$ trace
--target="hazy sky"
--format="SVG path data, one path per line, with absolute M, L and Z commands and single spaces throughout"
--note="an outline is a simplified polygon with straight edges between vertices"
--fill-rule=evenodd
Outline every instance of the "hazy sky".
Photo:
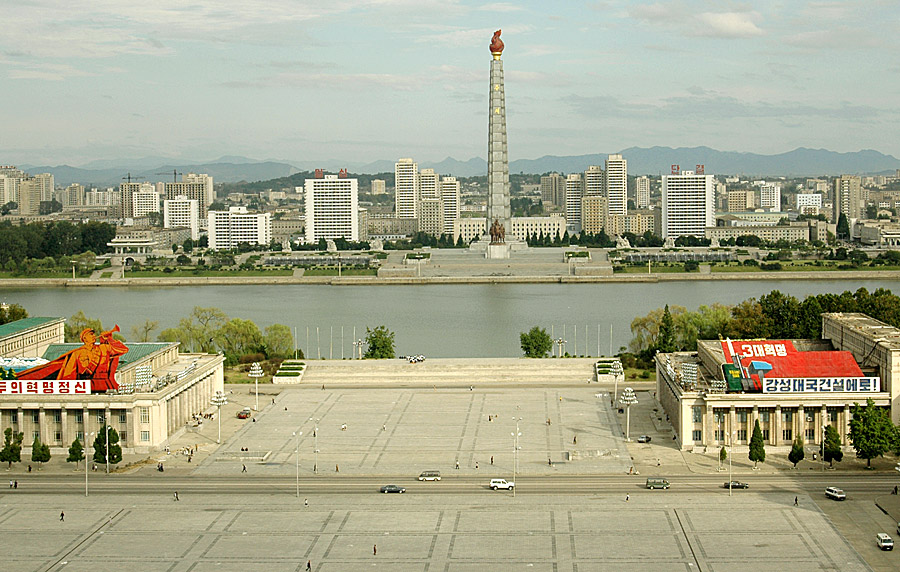
M 708 146 L 722 150 L 780 153 L 801 146 L 846 151 L 871 148 L 900 157 L 900 49 L 900 2 L 892 0 L 814 2 L 753 0 L 746 2 L 683 0 L 669 2 L 544 0 L 490 3 L 465 0 L 140 0 L 0 0 L 0 163 L 81 164 L 91 160 L 152 155 L 208 160 L 230 153 L 259 159 L 368 161 L 409 156 L 421 161 L 486 156 L 489 44 L 494 29 L 503 28 L 510 159 L 613 152 L 632 146 Z

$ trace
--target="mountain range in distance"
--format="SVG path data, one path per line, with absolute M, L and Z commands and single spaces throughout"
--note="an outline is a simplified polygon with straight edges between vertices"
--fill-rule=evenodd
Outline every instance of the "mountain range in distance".
M 720 151 L 706 147 L 675 148 L 657 146 L 649 148 L 631 147 L 620 152 L 628 162 L 628 172 L 632 175 L 656 175 L 669 173 L 672 165 L 680 165 L 682 170 L 692 170 L 698 165 L 704 165 L 706 173 L 765 177 L 832 176 L 841 174 L 894 175 L 900 167 L 900 159 L 874 150 L 840 153 L 822 149 L 798 148 L 788 152 L 772 155 Z M 32 174 L 52 173 L 58 185 L 78 183 L 88 186 L 116 186 L 130 175 L 132 181 L 167 182 L 175 170 L 178 174 L 190 172 L 210 174 L 216 182 L 266 181 L 320 168 L 333 173 L 345 167 L 352 174 L 371 174 L 393 172 L 395 160 L 383 160 L 367 163 L 342 162 L 337 160 L 307 161 L 258 160 L 237 156 L 224 156 L 213 161 L 203 162 L 157 157 L 121 160 L 99 160 L 77 167 L 20 165 L 21 169 Z M 592 165 L 604 166 L 608 154 L 589 154 L 573 156 L 546 156 L 536 159 L 520 159 L 509 162 L 510 173 L 540 174 L 550 172 L 570 173 L 583 171 Z M 433 168 L 437 173 L 462 177 L 487 175 L 487 162 L 479 157 L 463 161 L 449 157 L 439 162 L 419 162 L 419 168 Z

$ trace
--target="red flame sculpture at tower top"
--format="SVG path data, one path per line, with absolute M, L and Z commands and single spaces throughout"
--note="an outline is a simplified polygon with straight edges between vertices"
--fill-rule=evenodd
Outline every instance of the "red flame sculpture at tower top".
M 504 44 L 500 38 L 501 30 L 498 29 L 493 35 L 490 46 L 490 50 L 492 54 L 499 54 L 503 52 L 504 48 Z

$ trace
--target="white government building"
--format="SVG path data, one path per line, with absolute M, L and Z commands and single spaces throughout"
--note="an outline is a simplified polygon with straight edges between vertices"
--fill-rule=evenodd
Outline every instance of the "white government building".
M 249 213 L 245 206 L 231 206 L 228 211 L 208 211 L 208 238 L 209 248 L 213 250 L 224 250 L 233 249 L 242 243 L 247 243 L 261 245 L 268 245 L 272 238 L 270 213 Z
M 305 242 L 314 243 L 322 239 L 343 239 L 355 242 L 360 240 L 359 233 L 358 179 L 341 177 L 333 174 L 323 174 L 321 178 L 306 179 L 304 183 L 305 195 Z

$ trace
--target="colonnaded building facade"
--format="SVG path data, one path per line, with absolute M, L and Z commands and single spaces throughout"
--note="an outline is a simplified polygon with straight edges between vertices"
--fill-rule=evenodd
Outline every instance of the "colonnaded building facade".
M 893 423 L 900 423 L 900 330 L 860 313 L 827 313 L 822 315 L 822 340 L 732 340 L 700 341 L 696 352 L 657 353 L 656 358 L 657 398 L 673 426 L 681 450 L 713 450 L 725 445 L 747 446 L 757 419 L 767 446 L 790 447 L 797 436 L 801 436 L 806 445 L 821 445 L 827 425 L 835 426 L 844 446 L 850 444 L 847 437 L 854 404 L 864 405 L 869 397 L 878 406 L 889 411 Z
M 212 396 L 224 387 L 223 368 L 224 356 L 220 354 L 181 354 L 178 343 L 127 343 L 128 352 L 121 356 L 115 374 L 118 391 L 90 394 L 90 381 L 84 394 L 67 387 L 67 393 L 48 393 L 54 388 L 40 381 L 0 380 L 0 435 L 7 427 L 24 434 L 23 445 L 28 449 L 36 436 L 57 453 L 64 453 L 76 438 L 89 445 L 84 436 L 98 433 L 106 422 L 119 433 L 124 452 L 147 453 L 164 447 L 170 439 L 189 427 L 193 415 L 210 409 Z M 34 317 L 0 325 L 0 358 L 42 358 L 52 360 L 82 345 L 78 343 L 64 343 L 64 318 Z

